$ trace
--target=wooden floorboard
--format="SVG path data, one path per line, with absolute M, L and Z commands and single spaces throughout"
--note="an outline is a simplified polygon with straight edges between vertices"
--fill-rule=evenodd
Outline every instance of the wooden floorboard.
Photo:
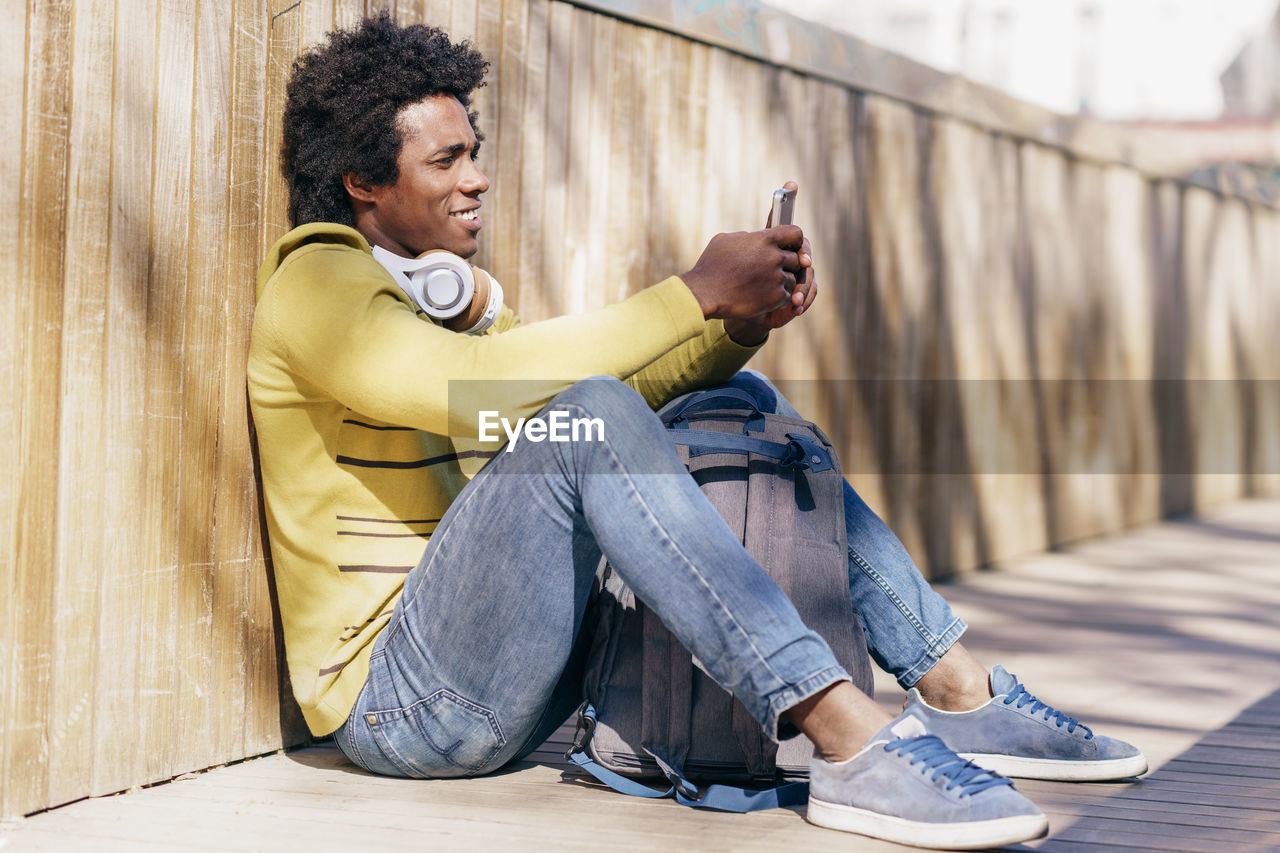
M 986 665 L 1001 663 L 1041 697 L 1093 727 L 1141 745 L 1153 767 L 1140 781 L 1073 784 L 1030 781 L 1017 785 L 1050 816 L 1050 837 L 1023 848 L 1047 851 L 1280 851 L 1280 598 L 1280 500 L 1233 504 L 1203 519 L 1170 522 L 1107 540 L 1028 558 L 941 588 L 970 627 L 964 642 Z M 90 799 L 0 826 L 0 851 L 296 850 L 325 851 L 461 848 L 471 851 L 505 850 L 872 851 L 903 848 L 809 826 L 801 808 L 741 816 L 689 810 L 669 802 L 631 799 L 603 789 L 563 761 L 570 730 L 564 729 L 515 770 L 480 779 L 419 782 L 374 777 L 353 767 L 331 743 L 251 760 L 126 794 Z M 902 692 L 890 678 L 877 676 L 877 702 L 891 712 L 901 706 Z

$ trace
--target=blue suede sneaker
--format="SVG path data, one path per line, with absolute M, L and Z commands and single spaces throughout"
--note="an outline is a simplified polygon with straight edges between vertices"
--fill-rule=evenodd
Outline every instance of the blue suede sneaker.
M 1047 832 L 1048 820 L 1034 805 L 1015 790 L 1010 781 L 959 757 L 936 736 L 926 734 L 922 720 L 909 710 L 876 734 L 859 753 L 842 762 L 828 762 L 815 755 L 810 766 L 810 791 L 806 819 L 816 825 L 915 846 L 960 850 L 990 848 L 1042 837 Z
M 1147 760 L 1137 748 L 1118 740 L 1095 734 L 1090 728 L 1034 697 L 1015 677 L 999 666 L 993 667 L 991 678 L 992 700 L 977 708 L 966 712 L 949 712 L 928 706 L 914 687 L 908 691 L 906 708 L 919 714 L 930 732 L 942 738 L 963 757 L 1006 776 L 1061 781 L 1095 781 L 1125 778 L 1142 774 L 1148 769 Z

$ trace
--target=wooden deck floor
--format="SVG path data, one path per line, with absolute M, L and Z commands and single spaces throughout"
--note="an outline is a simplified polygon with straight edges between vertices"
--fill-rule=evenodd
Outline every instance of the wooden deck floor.
M 1003 663 L 1041 697 L 1104 731 L 1140 744 L 1154 769 L 1140 781 L 1108 784 L 1021 782 L 1017 785 L 1051 815 L 1051 835 L 1033 847 L 1057 851 L 1113 850 L 1208 851 L 1280 850 L 1280 500 L 1238 503 L 1198 520 L 1172 522 L 1062 552 L 1039 555 L 943 588 L 971 627 L 965 642 L 986 663 Z M 416 782 L 372 777 L 355 769 L 330 744 L 252 760 L 124 795 L 86 800 L 0 827 L 1 850 L 205 850 L 502 849 L 871 850 L 903 849 L 806 825 L 797 809 L 742 816 L 708 813 L 615 795 L 568 770 L 552 745 L 533 762 L 484 779 Z M 889 709 L 901 704 L 901 691 L 888 679 L 879 680 L 877 699 Z

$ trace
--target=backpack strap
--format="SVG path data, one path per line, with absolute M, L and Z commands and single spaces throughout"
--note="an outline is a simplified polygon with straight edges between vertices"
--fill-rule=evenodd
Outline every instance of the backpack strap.
M 756 453 L 779 461 L 784 465 L 823 471 L 833 467 L 829 453 L 818 443 L 803 435 L 787 434 L 788 444 L 767 441 L 746 435 L 749 431 L 757 431 L 763 428 L 764 415 L 753 395 L 742 389 L 731 387 L 723 387 L 688 393 L 674 399 L 656 412 L 670 430 L 674 443 L 689 445 L 691 457 L 708 452 Z M 742 435 L 690 429 L 686 416 L 698 410 L 718 407 L 730 409 L 749 409 L 751 413 L 746 419 Z
M 579 713 L 578 728 L 573 742 L 566 754 L 566 758 L 601 782 L 620 793 L 647 798 L 673 798 L 682 805 L 738 813 L 802 805 L 808 801 L 808 782 L 793 782 L 762 790 L 752 790 L 722 785 L 710 785 L 700 788 L 687 780 L 681 774 L 673 772 L 670 787 L 664 791 L 650 788 L 599 765 L 587 755 L 585 749 L 594 731 L 596 711 L 589 703 L 584 703 Z
M 818 472 L 832 468 L 831 456 L 826 449 L 806 436 L 795 433 L 787 433 L 787 444 L 748 436 L 707 430 L 680 429 L 668 431 L 674 444 L 689 446 L 691 456 L 714 452 L 749 454 L 754 453 L 777 461 L 784 467 L 803 468 Z
M 756 778 L 766 778 L 776 770 L 777 746 L 764 733 L 760 726 L 740 702 L 734 702 L 730 722 L 730 728 L 746 762 L 747 772 Z
M 724 387 L 702 392 L 693 392 L 676 398 L 656 412 L 664 422 L 671 423 L 682 419 L 684 415 L 694 409 L 715 404 L 724 407 L 726 403 L 732 404 L 727 408 L 740 408 L 744 406 L 750 409 L 757 415 L 761 414 L 758 404 L 751 394 L 741 389 L 730 387 Z
M 641 696 L 641 746 L 657 763 L 666 777 L 680 776 L 691 746 L 693 698 L 693 657 L 666 628 L 652 609 L 642 605 L 642 638 L 641 661 L 645 688 Z

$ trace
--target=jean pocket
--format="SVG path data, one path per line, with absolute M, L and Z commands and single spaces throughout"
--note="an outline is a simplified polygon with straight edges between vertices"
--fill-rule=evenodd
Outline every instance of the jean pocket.
M 441 689 L 405 708 L 366 713 L 365 720 L 376 743 L 387 759 L 408 776 L 422 778 L 461 776 L 481 772 L 506 742 L 494 712 L 445 689 Z

